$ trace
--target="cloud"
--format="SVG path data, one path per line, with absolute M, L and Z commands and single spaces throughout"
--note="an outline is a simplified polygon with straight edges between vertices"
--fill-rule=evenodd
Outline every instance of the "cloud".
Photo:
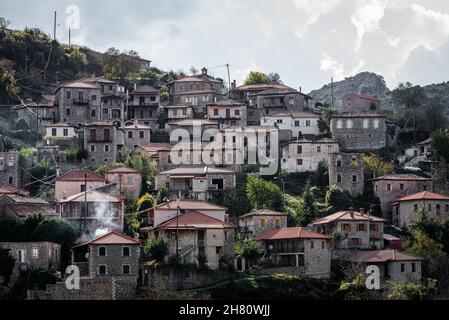
M 386 6 L 386 0 L 371 0 L 359 7 L 357 7 L 351 17 L 351 21 L 355 26 L 357 30 L 357 37 L 355 47 L 356 51 L 359 49 L 363 38 L 366 33 L 375 31 L 379 29 L 379 23 L 384 15 L 384 11 Z

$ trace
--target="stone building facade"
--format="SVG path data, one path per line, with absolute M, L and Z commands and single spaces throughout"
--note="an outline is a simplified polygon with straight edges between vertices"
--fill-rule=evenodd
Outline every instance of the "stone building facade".
M 129 199 L 137 199 L 140 197 L 142 190 L 142 177 L 140 173 L 134 170 L 127 168 L 122 168 L 112 169 L 106 173 L 106 182 L 116 184 L 117 190 L 119 194 L 123 194 Z
M 391 223 L 396 219 L 393 216 L 392 208 L 389 204 L 394 200 L 404 196 L 411 195 L 419 192 L 428 191 L 433 192 L 433 184 L 432 179 L 411 174 L 389 174 L 372 180 L 374 187 L 374 193 L 380 200 L 383 217 Z
M 129 125 L 122 128 L 124 135 L 124 145 L 127 149 L 132 151 L 137 149 L 141 145 L 145 146 L 151 144 L 151 128 L 147 126 L 142 125 L 135 123 L 136 124 Z
M 283 228 L 287 228 L 288 218 L 288 214 L 265 209 L 261 210 L 254 210 L 249 213 L 239 217 L 238 221 L 239 233 L 247 238 L 251 238 L 256 235 L 269 231 Z
M 0 152 L 0 185 L 5 185 L 7 184 L 17 186 L 20 182 L 20 172 L 19 167 L 20 153 L 15 151 L 13 152 Z
M 336 185 L 344 191 L 348 191 L 354 196 L 362 193 L 364 189 L 364 164 L 362 155 L 355 153 L 331 153 L 329 159 L 329 185 Z
M 143 125 L 151 128 L 154 130 L 160 129 L 158 123 L 159 119 L 160 91 L 153 87 L 145 85 L 146 86 L 137 87 L 130 95 L 130 99 L 128 107 L 128 120 L 136 122 L 136 120 L 139 125 Z
M 387 131 L 386 120 L 384 116 L 373 113 L 340 113 L 342 114 L 333 115 L 331 119 L 331 128 L 332 138 L 340 143 L 341 150 L 352 152 L 365 152 L 376 151 L 386 147 L 387 143 L 386 135 Z
M 65 173 L 61 175 L 56 179 L 55 184 L 55 199 L 57 202 L 84 191 L 86 190 L 86 180 L 87 182 L 87 190 L 93 190 L 105 185 L 106 181 L 104 177 L 97 174 L 91 171 L 85 170 L 76 169 Z
M 219 123 L 219 129 L 224 129 L 228 127 L 236 126 L 245 127 L 247 124 L 247 108 L 245 104 L 241 103 L 231 100 L 223 100 L 216 103 L 209 104 L 207 107 L 207 119 L 211 121 L 215 121 Z
M 358 113 L 379 112 L 381 108 L 381 102 L 378 98 L 361 94 L 352 94 L 345 98 L 343 102 L 343 112 Z
M 118 152 L 118 144 L 117 140 L 118 134 L 118 129 L 112 122 L 106 121 L 108 122 L 101 122 L 87 123 L 84 127 L 84 146 L 88 153 L 87 161 L 87 165 L 92 168 L 95 169 L 105 164 L 117 162 Z

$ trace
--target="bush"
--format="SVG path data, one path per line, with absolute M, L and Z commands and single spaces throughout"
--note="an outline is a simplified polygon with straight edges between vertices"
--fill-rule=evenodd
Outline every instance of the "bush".
M 144 247 L 144 251 L 148 259 L 154 260 L 160 263 L 163 263 L 164 261 L 165 256 L 167 256 L 169 252 L 169 244 L 167 240 L 161 237 L 155 237 L 147 241 Z
M 235 253 L 243 257 L 251 262 L 256 262 L 264 253 L 264 248 L 258 243 L 254 241 L 248 240 L 242 240 L 244 241 L 237 242 L 235 245 Z

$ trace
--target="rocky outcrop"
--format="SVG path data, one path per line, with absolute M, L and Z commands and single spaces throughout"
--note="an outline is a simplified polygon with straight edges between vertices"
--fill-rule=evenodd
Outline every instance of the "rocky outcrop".
M 386 83 L 383 77 L 374 73 L 364 72 L 357 75 L 338 82 L 334 82 L 333 86 L 334 96 L 334 109 L 337 111 L 342 109 L 344 98 L 354 93 L 358 93 L 379 98 L 382 102 L 382 109 L 391 109 L 391 92 Z M 317 102 L 326 103 L 331 103 L 332 99 L 332 88 L 330 83 L 320 89 L 312 91 L 309 95 Z

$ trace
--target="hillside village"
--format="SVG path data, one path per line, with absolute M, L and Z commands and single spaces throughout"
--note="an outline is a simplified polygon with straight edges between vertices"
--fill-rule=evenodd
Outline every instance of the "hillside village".
M 382 96 L 369 95 L 361 86 L 344 93 L 336 107 L 328 97 L 317 100 L 297 87 L 286 86 L 277 74 L 250 73 L 244 84 L 217 78 L 207 67 L 189 72 L 163 72 L 135 53 L 130 55 L 111 50 L 101 57 L 102 70 L 89 70 L 85 49 L 67 47 L 49 40 L 47 44 L 67 58 L 83 61 L 84 66 L 65 79 L 57 79 L 49 72 L 42 83 L 21 83 L 19 77 L 33 71 L 17 62 L 6 44 L 26 38 L 45 37 L 35 30 L 13 31 L 0 27 L 1 117 L 5 121 L 0 147 L 0 264 L 11 267 L 0 278 L 0 297 L 16 299 L 61 300 L 198 298 L 203 299 L 225 298 L 248 280 L 298 283 L 293 292 L 307 298 L 306 290 L 324 298 L 343 299 L 411 298 L 404 292 L 414 292 L 424 299 L 448 297 L 449 218 L 447 105 L 439 104 L 438 97 L 428 97 L 422 87 L 404 84 Z M 65 284 L 66 266 L 79 266 L 82 290 L 69 291 Z M 372 291 L 365 288 L 366 266 L 379 266 L 381 289 Z M 115 74 L 115 69 L 123 70 L 124 64 L 131 69 L 125 74 Z

